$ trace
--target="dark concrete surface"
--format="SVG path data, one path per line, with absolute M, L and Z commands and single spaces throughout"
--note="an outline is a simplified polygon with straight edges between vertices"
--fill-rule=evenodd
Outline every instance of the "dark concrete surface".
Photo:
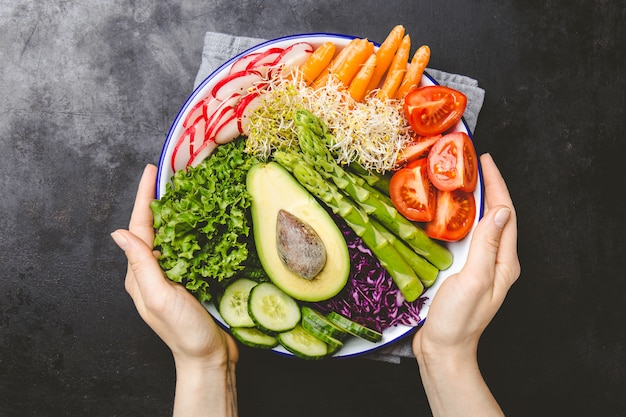
M 475 77 L 487 93 L 475 134 L 478 152 L 491 152 L 504 173 L 519 213 L 521 276 L 480 344 L 480 362 L 487 382 L 509 416 L 626 416 L 626 253 L 624 243 L 624 143 L 626 135 L 626 5 L 624 1 L 586 0 L 322 1 L 194 1 L 190 0 L 44 1 L 1 1 L 0 7 L 0 416 L 170 416 L 175 378 L 171 356 L 165 346 L 140 319 L 123 287 L 125 260 L 108 233 L 127 224 L 139 175 L 147 162 L 156 163 L 169 126 L 190 91 L 199 65 L 204 32 L 210 30 L 266 38 L 299 32 L 322 31 L 341 32 L 381 41 L 394 24 L 404 24 L 414 43 L 431 45 L 431 67 Z M 238 375 L 241 416 L 430 416 L 415 362 L 394 365 L 359 358 L 311 364 L 243 349 Z

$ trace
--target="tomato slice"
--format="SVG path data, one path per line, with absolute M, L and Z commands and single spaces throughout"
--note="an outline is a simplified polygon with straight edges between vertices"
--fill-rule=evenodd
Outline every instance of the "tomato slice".
M 434 219 L 426 224 L 425 228 L 427 235 L 434 239 L 453 242 L 460 240 L 467 236 L 473 225 L 476 215 L 476 210 L 475 199 L 472 193 L 459 190 L 449 192 L 440 190 L 437 194 L 436 210 Z
M 427 222 L 433 219 L 435 212 L 436 194 L 436 190 L 428 178 L 427 173 L 427 162 L 426 158 L 421 158 L 410 163 L 405 167 L 394 173 L 390 180 L 390 184 L 389 188 L 391 200 L 398 211 L 409 220 L 421 222 Z
M 477 183 L 478 173 L 477 158 L 475 149 L 471 140 L 467 134 L 463 132 L 456 132 L 445 135 L 431 147 L 428 157 L 428 175 L 430 180 L 438 190 L 445 191 L 452 191 L 458 189 L 469 192 L 474 191 Z
M 409 144 L 402 149 L 398 156 L 396 163 L 399 166 L 404 164 L 426 156 L 432 147 L 442 136 L 440 135 L 429 137 L 419 137 Z
M 405 115 L 412 129 L 418 134 L 424 136 L 431 136 L 443 133 L 452 127 L 460 120 L 467 105 L 467 97 L 461 92 L 445 86 L 436 85 L 417 88 L 408 93 L 404 100 L 404 109 Z

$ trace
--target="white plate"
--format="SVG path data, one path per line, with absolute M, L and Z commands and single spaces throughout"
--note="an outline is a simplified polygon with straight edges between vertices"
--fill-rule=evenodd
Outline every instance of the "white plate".
M 344 47 L 353 37 L 345 35 L 322 33 L 312 33 L 287 36 L 267 41 L 245 51 L 226 62 L 209 75 L 195 90 L 186 101 L 178 113 L 169 131 L 161 153 L 158 169 L 157 184 L 157 199 L 165 193 L 166 185 L 174 173 L 169 163 L 176 140 L 182 133 L 182 122 L 195 104 L 205 97 L 217 82 L 227 73 L 234 62 L 241 57 L 252 52 L 260 52 L 273 47 L 286 47 L 296 42 L 305 41 L 316 47 L 328 41 L 333 41 L 339 47 Z M 423 296 L 426 300 L 420 312 L 421 325 L 427 317 L 431 301 L 437 292 L 443 281 L 450 275 L 460 271 L 467 258 L 471 236 L 483 212 L 483 188 L 482 175 L 479 164 L 479 176 L 477 186 L 474 192 L 478 215 L 469 235 L 461 241 L 447 244 L 454 257 L 453 265 L 445 271 L 441 271 L 434 285 L 427 289 Z M 417 327 L 399 325 L 383 331 L 383 338 L 381 342 L 377 343 L 370 342 L 353 337 L 346 340 L 344 345 L 334 357 L 346 357 L 364 354 L 381 348 L 399 340 L 411 334 Z M 220 324 L 228 328 L 211 302 L 204 306 Z M 472 137 L 466 122 L 462 120 L 451 130 L 465 132 Z M 422 76 L 421 85 L 434 85 L 438 83 L 426 73 Z M 277 352 L 292 356 L 287 350 L 280 346 L 273 349 Z

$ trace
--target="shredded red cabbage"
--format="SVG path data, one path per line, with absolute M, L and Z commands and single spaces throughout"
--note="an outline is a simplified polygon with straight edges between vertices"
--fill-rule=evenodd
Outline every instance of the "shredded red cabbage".
M 387 328 L 399 325 L 415 326 L 421 321 L 420 310 L 426 300 L 423 296 L 412 302 L 407 302 L 387 271 L 381 266 L 378 260 L 358 236 L 342 221 L 337 221 L 347 243 L 351 259 L 351 266 L 350 277 L 347 284 L 339 294 L 327 301 L 316 303 L 316 307 L 326 313 L 334 311 L 360 324 L 381 332 Z

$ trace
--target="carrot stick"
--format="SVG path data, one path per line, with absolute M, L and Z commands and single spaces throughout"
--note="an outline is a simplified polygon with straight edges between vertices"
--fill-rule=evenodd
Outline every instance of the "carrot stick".
M 337 55 L 330 63 L 327 68 L 323 70 L 313 83 L 316 89 L 322 87 L 327 83 L 330 74 L 335 73 L 345 60 L 347 56 L 350 52 L 356 45 L 359 40 L 357 37 L 348 43 Z
M 400 86 L 406 72 L 407 68 L 411 44 L 409 35 L 405 35 L 391 63 L 383 84 L 380 91 L 376 96 L 381 99 L 394 98 L 397 91 Z
M 377 55 L 373 52 L 351 82 L 348 91 L 354 100 L 358 102 L 362 101 L 365 96 L 367 87 L 376 67 Z
M 366 39 L 360 39 L 346 56 L 344 62 L 337 70 L 335 74 L 340 82 L 345 86 L 349 86 L 352 80 L 360 70 L 362 65 L 364 64 L 374 51 L 374 45 Z
M 368 92 L 378 87 L 382 79 L 384 74 L 388 69 L 395 54 L 403 38 L 405 30 L 402 25 L 396 25 L 389 33 L 385 41 L 381 44 L 376 53 L 377 55 L 377 61 L 376 68 L 368 85 L 366 91 Z
M 393 98 L 403 79 L 405 74 L 406 70 L 390 70 L 385 77 L 385 81 L 383 85 L 378 91 L 376 97 L 382 100 Z
M 319 46 L 307 60 L 300 66 L 300 70 L 307 85 L 310 85 L 322 72 L 330 63 L 335 53 L 336 47 L 333 42 L 329 41 Z
M 422 45 L 415 53 L 408 68 L 404 78 L 396 94 L 396 98 L 403 99 L 409 91 L 418 86 L 424 71 L 430 59 L 430 48 L 426 45 Z
M 402 40 L 391 63 L 389 69 L 389 73 L 397 70 L 404 70 L 406 71 L 409 59 L 411 43 L 410 35 L 405 35 Z

